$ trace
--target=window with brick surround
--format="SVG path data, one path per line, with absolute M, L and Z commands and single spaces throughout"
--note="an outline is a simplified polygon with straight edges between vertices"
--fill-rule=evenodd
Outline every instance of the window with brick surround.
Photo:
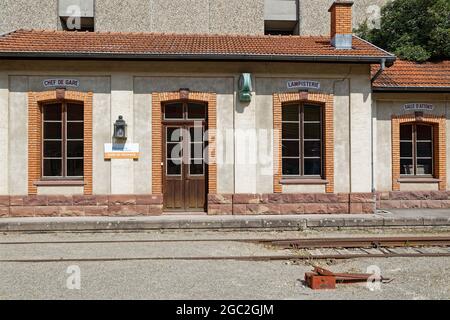
M 84 173 L 84 105 L 79 103 L 52 103 L 42 105 L 42 179 L 83 179 Z
M 406 123 L 401 125 L 400 126 L 400 174 L 403 176 L 433 176 L 433 161 L 434 163 L 433 154 L 433 125 L 422 124 Z
M 323 171 L 322 165 L 323 155 L 323 108 L 317 105 L 307 104 L 299 103 L 301 104 L 285 104 L 282 108 L 282 175 L 286 177 L 296 177 L 321 178 Z

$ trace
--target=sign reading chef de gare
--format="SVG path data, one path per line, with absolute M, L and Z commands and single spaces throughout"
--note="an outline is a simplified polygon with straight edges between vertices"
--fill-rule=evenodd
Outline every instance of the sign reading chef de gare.
M 79 87 L 80 83 L 79 80 L 73 79 L 47 79 L 43 81 L 44 88 L 45 87 Z

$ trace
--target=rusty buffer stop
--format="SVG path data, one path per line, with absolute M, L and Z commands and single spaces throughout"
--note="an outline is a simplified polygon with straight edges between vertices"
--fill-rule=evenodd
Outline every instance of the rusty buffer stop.
M 314 290 L 327 289 L 336 289 L 336 283 L 349 284 L 347 283 L 367 282 L 371 276 L 375 276 L 372 274 L 363 274 L 341 273 L 334 273 L 328 270 L 318 267 L 314 267 L 314 271 L 305 273 L 305 282 L 308 287 Z M 387 283 L 391 282 L 394 279 L 385 278 L 380 276 L 378 280 L 382 282 Z

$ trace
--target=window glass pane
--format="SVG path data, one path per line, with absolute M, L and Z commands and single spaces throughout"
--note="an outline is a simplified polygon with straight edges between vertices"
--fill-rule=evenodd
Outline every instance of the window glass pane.
M 190 157 L 193 158 L 203 158 L 203 151 L 204 153 L 203 147 L 203 143 L 191 143 L 191 150 Z
M 299 167 L 299 160 L 297 159 L 283 159 L 282 162 L 282 169 L 283 175 L 298 175 L 300 174 Z
M 56 158 L 61 157 L 62 157 L 62 148 L 61 141 L 48 141 L 44 142 L 44 157 Z
M 167 143 L 167 153 L 166 157 L 169 158 L 181 158 L 182 156 L 182 147 L 181 143 Z
M 412 142 L 401 142 L 400 145 L 400 156 L 403 157 L 411 157 L 413 156 L 412 152 L 412 148 L 413 144 Z
M 188 118 L 191 119 L 205 119 L 206 117 L 206 108 L 204 104 L 199 104 L 189 103 L 188 106 Z
M 418 125 L 416 126 L 417 134 L 417 140 L 432 140 L 432 127 L 430 126 L 422 125 Z
M 61 117 L 62 113 L 62 105 L 60 104 L 52 104 L 50 105 L 45 105 L 44 108 L 44 120 L 48 120 L 59 121 L 63 118 Z
M 192 127 L 191 126 L 190 131 L 191 142 L 203 142 L 203 128 L 201 127 Z
M 318 122 L 317 124 L 313 123 L 305 123 L 304 126 L 304 139 L 321 139 L 321 134 L 320 125 Z
M 44 159 L 44 176 L 51 177 L 58 177 L 62 176 L 62 160 L 58 159 Z
M 297 123 L 283 123 L 282 126 L 282 138 L 285 139 L 299 139 L 299 124 Z
M 400 173 L 403 175 L 413 175 L 414 173 L 413 164 L 413 160 L 411 159 L 401 159 L 400 162 Z
M 67 120 L 75 120 L 79 121 L 84 119 L 84 109 L 83 105 L 77 104 L 67 104 Z
M 307 157 L 320 157 L 321 155 L 321 142 L 319 141 L 305 141 L 304 144 L 304 156 Z
M 70 139 L 83 139 L 84 135 L 84 123 L 77 123 L 79 122 L 74 123 L 68 122 L 67 125 L 67 138 Z
M 304 108 L 304 120 L 307 121 L 320 121 L 321 115 L 321 108 L 318 106 L 311 106 L 305 105 Z
M 68 159 L 67 162 L 67 176 L 72 177 L 81 177 L 84 175 L 83 172 L 83 167 L 84 163 L 83 159 Z
M 167 128 L 167 133 L 166 140 L 168 141 L 177 142 L 181 141 L 182 131 L 182 129 L 177 127 L 169 127 L 171 128 Z
M 412 125 L 401 125 L 400 128 L 400 140 L 412 140 Z
M 319 159 L 305 159 L 304 162 L 304 175 L 321 175 L 321 160 Z
M 170 175 L 181 175 L 181 160 L 167 160 L 167 174 Z
M 297 105 L 286 105 L 282 107 L 282 120 L 285 121 L 299 121 L 299 106 Z
M 172 104 L 167 104 L 165 107 L 165 119 L 182 119 L 183 117 L 183 104 L 179 103 L 176 103 Z
M 299 141 L 282 141 L 282 156 L 285 157 L 299 157 L 299 152 L 300 154 L 299 148 L 300 150 Z
M 84 145 L 83 141 L 68 141 L 67 144 L 67 157 L 83 157 L 84 153 Z
M 432 173 L 432 160 L 430 159 L 418 159 L 417 162 L 417 175 L 431 175 Z
M 418 142 L 417 145 L 417 157 L 432 157 L 432 143 L 430 142 Z
M 61 132 L 62 124 L 57 122 L 56 123 L 52 122 L 48 123 L 44 123 L 44 139 L 61 139 L 62 137 Z
M 190 175 L 203 175 L 203 164 L 190 164 Z

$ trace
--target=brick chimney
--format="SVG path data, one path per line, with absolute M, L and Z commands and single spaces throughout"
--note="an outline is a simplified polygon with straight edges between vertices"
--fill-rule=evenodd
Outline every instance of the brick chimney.
M 331 14 L 331 45 L 338 49 L 352 49 L 352 11 L 353 1 L 345 0 L 335 0 L 329 10 Z

